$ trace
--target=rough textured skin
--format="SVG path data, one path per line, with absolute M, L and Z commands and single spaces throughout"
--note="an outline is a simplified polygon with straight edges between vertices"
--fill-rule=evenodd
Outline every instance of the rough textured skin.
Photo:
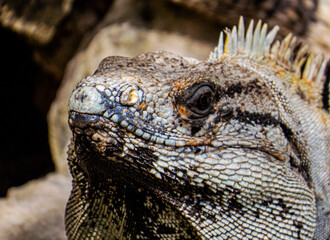
M 330 139 L 328 114 L 323 108 L 321 94 L 325 87 L 323 73 L 326 62 L 316 55 L 305 59 L 306 48 L 300 48 L 292 36 L 288 36 L 282 43 L 276 42 L 272 44 L 277 28 L 266 35 L 266 27 L 259 23 L 254 31 L 252 27 L 245 33 L 242 21 L 239 27 L 227 32 L 228 37 L 224 46 L 221 37 L 219 45 L 206 61 L 183 57 L 167 52 L 154 52 L 140 55 L 134 58 L 118 57 L 109 57 L 103 60 L 94 75 L 83 80 L 78 84 L 72 94 L 69 105 L 69 123 L 73 133 L 73 137 L 69 152 L 69 165 L 73 180 L 73 189 L 66 210 L 66 227 L 68 239 L 329 239 L 329 159 Z

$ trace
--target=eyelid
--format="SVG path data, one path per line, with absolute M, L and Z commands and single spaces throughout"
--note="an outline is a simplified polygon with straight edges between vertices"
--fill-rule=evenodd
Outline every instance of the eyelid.
M 213 86 L 204 83 L 194 87 L 192 87 L 196 89 L 193 89 L 190 93 L 185 99 L 184 101 L 181 101 L 181 103 L 177 108 L 180 113 L 184 118 L 197 119 L 202 118 L 209 114 L 212 111 L 214 102 L 215 92 Z M 202 110 L 197 107 L 199 106 L 195 106 L 198 102 L 204 95 L 209 93 L 209 95 L 207 98 L 208 102 L 206 104 L 207 106 L 205 110 L 204 109 Z
M 191 103 L 195 101 L 194 100 L 192 101 L 191 101 L 195 94 L 196 95 L 198 93 L 202 96 L 204 94 L 209 92 L 213 93 L 213 89 L 209 86 L 203 85 L 205 86 L 200 86 L 199 88 L 195 90 L 193 94 L 191 94 L 190 98 L 187 99 L 187 103 Z

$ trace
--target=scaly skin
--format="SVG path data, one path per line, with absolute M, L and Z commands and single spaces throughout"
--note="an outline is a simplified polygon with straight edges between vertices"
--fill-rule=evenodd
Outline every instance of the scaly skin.
M 302 50 L 291 57 L 284 53 L 297 45 L 290 36 L 281 44 L 272 44 L 277 28 L 266 36 L 259 24 L 252 35 L 249 29 L 244 37 L 244 29 L 241 22 L 238 31 L 227 32 L 228 36 L 225 47 L 220 44 L 207 61 L 183 57 L 167 52 L 157 52 L 142 54 L 134 58 L 118 57 L 109 57 L 103 60 L 94 75 L 82 80 L 73 91 L 69 105 L 69 123 L 73 133 L 73 137 L 69 152 L 69 164 L 73 180 L 73 190 L 66 209 L 66 227 L 68 239 L 329 239 L 329 157 L 330 139 L 328 114 L 322 109 L 319 91 L 324 84 L 322 76 L 325 64 L 319 57 L 303 60 Z M 296 70 L 301 68 L 300 59 L 306 65 L 303 74 Z M 315 71 L 308 70 L 310 66 L 315 67 Z M 307 83 L 309 88 L 304 90 Z

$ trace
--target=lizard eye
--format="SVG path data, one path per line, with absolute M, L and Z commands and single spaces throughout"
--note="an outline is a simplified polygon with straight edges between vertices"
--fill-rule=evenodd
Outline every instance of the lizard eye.
M 187 98 L 186 103 L 187 110 L 191 111 L 190 112 L 190 118 L 200 118 L 206 116 L 213 108 L 214 91 L 212 87 L 208 85 L 201 85 L 196 88 L 191 95 Z

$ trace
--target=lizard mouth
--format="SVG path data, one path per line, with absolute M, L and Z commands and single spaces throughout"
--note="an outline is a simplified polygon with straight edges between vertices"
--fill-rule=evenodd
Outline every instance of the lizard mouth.
M 137 139 L 148 142 L 149 148 L 151 144 L 160 144 L 167 147 L 195 147 L 206 146 L 218 148 L 244 148 L 263 152 L 270 155 L 280 161 L 284 161 L 286 154 L 276 149 L 270 142 L 255 142 L 251 148 L 251 141 L 249 142 L 239 139 L 232 139 L 227 142 L 223 140 L 223 146 L 218 146 L 218 141 L 211 138 L 195 137 L 180 139 L 176 138 L 176 136 L 160 134 L 154 129 L 144 129 L 136 127 L 135 123 L 128 120 L 134 117 L 119 118 L 120 115 L 115 114 L 109 119 L 101 115 L 88 114 L 70 110 L 69 115 L 69 125 L 73 132 L 77 134 L 84 134 L 89 136 L 88 139 L 98 146 L 98 151 L 103 153 L 104 156 L 118 150 L 118 146 L 120 146 L 120 154 L 116 154 L 121 157 L 123 156 L 123 145 L 132 146 L 127 142 L 129 138 Z M 147 147 L 143 150 L 150 152 Z M 130 150 L 127 146 L 125 150 Z M 126 153 L 130 153 L 133 151 L 129 151 Z M 138 157 L 139 154 L 135 156 Z
M 158 155 L 154 153 L 153 143 L 148 142 L 146 145 L 141 136 L 135 136 L 134 131 L 130 132 L 128 127 L 121 127 L 116 123 L 102 116 L 70 111 L 69 114 L 69 124 L 74 134 L 76 150 L 77 156 L 82 159 L 79 163 L 91 179 L 106 179 L 113 178 L 128 181 L 128 179 L 140 179 L 140 177 L 128 177 L 139 174 L 144 179 L 148 178 L 149 173 L 155 167 L 154 163 L 158 161 Z M 230 144 L 222 146 L 212 146 L 212 139 L 201 142 L 185 141 L 183 146 L 192 148 L 199 147 L 209 148 L 210 152 L 220 149 L 233 148 L 240 149 L 244 149 L 261 152 L 273 157 L 281 162 L 285 159 L 285 155 L 265 143 L 263 146 L 255 147 L 250 147 L 251 141 L 245 147 L 243 141 L 235 143 L 232 139 Z M 161 178 L 166 177 L 170 172 L 161 173 Z M 167 147 L 169 151 L 174 147 L 163 144 L 163 148 Z
M 118 125 L 101 116 L 71 111 L 69 113 L 69 125 L 73 133 L 77 157 L 82 160 L 78 162 L 91 178 L 97 178 L 102 179 L 101 176 L 108 178 L 112 178 L 115 174 L 117 178 L 122 178 L 126 176 L 149 171 L 152 167 L 152 163 L 155 157 L 150 149 L 135 145 L 129 142 L 129 138 L 125 129 L 118 128 Z M 95 169 L 91 172 L 89 169 Z

